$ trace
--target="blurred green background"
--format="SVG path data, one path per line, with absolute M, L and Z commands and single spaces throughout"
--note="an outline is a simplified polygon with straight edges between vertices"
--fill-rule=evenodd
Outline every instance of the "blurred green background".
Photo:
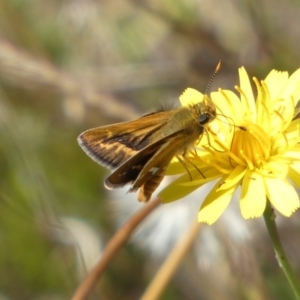
M 0 2 L 0 259 L 0 299 L 69 299 L 89 267 L 93 264 L 116 229 L 131 214 L 116 213 L 118 203 L 110 200 L 115 197 L 120 198 L 123 206 L 137 201 L 124 193 L 105 192 L 102 182 L 108 172 L 90 160 L 77 145 L 76 139 L 79 133 L 89 128 L 131 119 L 154 109 L 158 103 L 177 103 L 179 96 L 187 86 L 204 91 L 218 61 L 222 59 L 223 65 L 211 87 L 211 92 L 219 87 L 232 89 L 238 83 L 237 68 L 244 64 L 250 75 L 263 79 L 272 68 L 292 72 L 300 67 L 300 2 L 293 0 L 281 1 L 269 0 L 255 1 L 229 0 L 225 1 L 209 0 L 117 1 L 93 0 L 5 0 Z M 212 228 L 204 227 L 220 242 L 222 263 L 201 269 L 198 252 L 191 252 L 160 299 L 215 299 L 216 292 L 224 299 L 294 299 L 288 285 L 278 266 L 261 220 L 243 221 L 248 230 L 238 242 L 225 232 L 220 223 Z M 97 294 L 93 299 L 138 299 L 153 277 L 163 257 L 132 242 L 123 249 L 109 267 L 97 288 Z M 300 276 L 300 235 L 299 212 L 289 219 L 279 218 L 283 242 L 294 267 Z M 174 230 L 172 238 L 176 241 L 178 232 Z M 217 281 L 216 270 L 223 276 Z

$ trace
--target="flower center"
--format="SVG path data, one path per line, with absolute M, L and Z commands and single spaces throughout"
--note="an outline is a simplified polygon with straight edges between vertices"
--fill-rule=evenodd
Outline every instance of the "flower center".
M 236 131 L 233 138 L 231 150 L 236 156 L 247 164 L 250 169 L 259 168 L 266 164 L 270 156 L 271 147 L 271 143 L 270 138 L 261 127 L 249 121 L 245 126 L 245 130 L 240 130 Z

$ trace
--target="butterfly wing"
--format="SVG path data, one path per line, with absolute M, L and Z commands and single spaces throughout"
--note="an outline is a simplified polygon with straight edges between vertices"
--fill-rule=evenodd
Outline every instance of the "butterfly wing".
M 139 151 L 160 138 L 158 133 L 162 131 L 158 130 L 167 123 L 170 115 L 170 111 L 163 111 L 146 115 L 136 120 L 128 122 L 120 123 L 88 130 L 82 133 L 78 138 L 78 143 L 86 153 L 88 155 L 96 162 L 110 169 L 115 169 L 130 158 L 138 153 Z
M 138 199 L 140 201 L 146 202 L 150 199 L 153 192 L 161 182 L 165 174 L 166 169 L 173 157 L 179 153 L 181 154 L 184 150 L 185 144 L 185 135 L 180 131 L 178 131 L 157 141 L 144 148 L 126 161 L 115 170 L 105 181 L 105 186 L 110 189 L 121 187 L 129 183 L 134 183 L 128 192 L 134 192 L 140 189 Z

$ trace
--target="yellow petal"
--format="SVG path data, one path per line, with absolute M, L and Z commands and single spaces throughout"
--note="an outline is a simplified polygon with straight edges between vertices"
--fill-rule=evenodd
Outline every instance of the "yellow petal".
M 296 129 L 295 127 L 293 131 L 293 129 L 290 125 L 288 128 L 288 130 L 286 130 L 284 136 L 282 136 L 281 141 L 278 137 L 278 144 L 281 145 L 285 146 L 286 144 L 286 140 L 288 140 L 289 146 L 296 145 L 300 140 L 300 130 L 299 132 L 300 127 L 299 126 L 298 128 L 299 124 Z M 300 151 L 299 154 L 300 156 Z M 285 137 L 285 141 L 284 139 Z
M 272 120 L 271 116 L 270 111 L 269 111 L 271 107 L 270 96 L 267 90 L 264 82 L 263 85 L 260 85 L 259 81 L 255 78 L 254 77 L 254 82 L 255 82 L 258 94 L 257 96 L 256 103 L 256 108 L 257 112 L 256 123 L 260 125 L 261 127 L 265 129 L 266 132 L 269 132 L 271 128 L 271 124 Z
M 196 190 L 196 189 L 200 187 L 199 184 L 197 185 L 182 186 L 182 184 L 187 182 L 191 182 L 189 175 L 190 174 L 186 174 L 181 177 L 177 179 L 161 191 L 158 196 L 161 200 L 163 203 L 167 203 L 175 201 L 182 198 Z
M 290 131 L 295 131 L 293 130 L 299 131 L 300 119 L 300 118 L 296 118 L 298 119 L 293 120 L 289 125 L 287 129 L 288 133 Z
M 299 190 L 300 188 L 300 169 L 298 168 L 292 167 L 294 166 L 290 166 L 289 169 L 288 177 L 289 177 L 298 188 Z
M 199 186 L 195 186 L 183 187 L 179 189 L 174 185 L 169 185 L 158 194 L 158 198 L 164 203 L 168 203 L 181 199 L 194 191 L 198 188 L 199 188 Z
M 228 177 L 224 179 L 224 181 L 221 186 L 220 186 L 218 190 L 228 189 L 229 188 L 238 183 L 244 175 L 246 171 L 246 168 L 242 166 L 238 165 L 229 175 Z
M 220 216 L 226 208 L 228 205 L 236 188 L 237 188 L 237 185 L 230 188 L 226 190 L 217 191 L 219 187 L 223 180 L 224 179 L 220 179 L 214 187 L 210 192 L 203 203 L 198 214 L 198 221 L 200 222 L 204 222 L 210 224 L 214 223 Z
M 283 156 L 283 158 L 286 158 L 291 160 L 295 160 L 295 164 L 294 166 L 298 169 L 300 170 L 300 151 L 295 149 L 294 149 L 296 147 L 292 147 L 294 148 L 291 151 L 287 151 Z
M 185 169 L 185 174 L 179 178 L 173 181 L 173 182 L 160 192 L 159 197 L 164 203 L 175 201 L 187 195 L 192 192 L 206 183 L 221 177 L 222 175 L 215 168 L 207 167 L 200 169 L 202 173 L 199 173 L 199 169 L 194 168 L 189 170 L 188 174 Z
M 276 133 L 276 129 L 281 127 L 283 126 L 282 130 L 285 130 L 289 125 L 293 119 L 295 115 L 295 102 L 299 99 L 294 99 L 294 95 L 291 91 L 291 93 L 283 98 L 283 96 L 278 96 L 281 97 L 275 100 L 277 101 L 273 101 L 272 106 L 272 110 L 276 112 L 277 116 L 275 118 L 275 114 L 272 118 L 272 125 Z M 300 81 L 299 83 L 299 88 L 300 86 Z
M 179 174 L 186 173 L 186 169 L 182 163 L 178 161 L 176 157 L 174 157 L 170 165 L 168 167 L 166 173 L 166 175 L 175 175 Z M 176 159 L 177 161 L 174 160 Z
M 290 98 L 290 95 L 293 95 L 294 100 L 293 106 L 296 106 L 297 103 L 300 98 L 300 69 L 298 69 L 291 75 L 279 96 L 281 97 L 279 98 Z
M 294 188 L 290 183 L 285 180 L 280 179 L 276 178 L 272 178 L 264 177 L 265 184 L 267 196 L 273 206 L 281 213 L 286 216 L 290 216 L 299 206 L 299 198 Z
M 206 177 L 208 176 L 204 177 L 206 178 L 200 177 L 200 179 L 192 180 L 181 183 L 180 186 L 185 186 L 183 187 L 191 186 L 195 186 L 195 185 L 199 187 L 206 183 L 221 177 L 221 175 L 220 173 L 216 171 L 214 176 Z
M 181 102 L 182 106 L 186 106 L 196 104 L 203 101 L 204 97 L 204 95 L 198 91 L 194 89 L 190 88 L 187 88 L 179 98 L 180 102 Z
M 236 94 L 229 90 L 225 90 L 219 89 L 219 91 L 217 92 L 212 92 L 211 94 L 211 98 L 217 108 L 219 113 L 224 116 L 229 117 L 236 123 L 241 119 L 241 115 L 242 107 L 240 100 Z
M 282 72 L 276 70 L 272 70 L 268 75 L 264 81 L 267 86 L 269 94 L 270 94 L 270 100 L 272 101 L 276 99 L 282 91 L 282 90 L 284 86 L 288 81 L 288 74 L 286 71 Z
M 184 173 L 187 173 L 187 168 L 191 174 L 193 179 L 202 173 L 205 174 L 205 178 L 208 171 L 208 176 L 210 176 L 210 171 L 211 167 L 210 167 L 201 160 L 197 158 L 201 156 L 207 159 L 212 155 L 205 153 L 202 156 L 201 151 L 197 151 L 197 154 L 194 156 L 188 156 L 186 160 L 185 157 L 180 161 L 175 157 L 173 158 L 166 171 L 166 175 L 176 175 Z M 192 160 L 193 164 L 189 162 Z M 199 171 L 200 169 L 201 173 Z
M 240 207 L 242 216 L 246 219 L 260 217 L 263 213 L 265 209 L 266 205 L 266 195 L 265 191 L 264 182 L 262 176 L 252 171 L 248 170 L 244 177 L 242 185 L 241 194 Z
M 256 108 L 255 101 L 250 81 L 247 73 L 244 67 L 240 67 L 242 68 L 239 68 L 240 88 L 243 93 L 243 94 L 240 95 L 242 105 L 248 112 L 252 121 L 255 122 L 256 118 Z

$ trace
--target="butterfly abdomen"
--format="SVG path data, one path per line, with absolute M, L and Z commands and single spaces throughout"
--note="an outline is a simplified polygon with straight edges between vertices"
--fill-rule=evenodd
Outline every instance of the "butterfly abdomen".
M 154 174 L 140 187 L 138 197 L 138 201 L 143 202 L 148 202 L 150 199 L 153 193 L 154 192 L 161 182 L 165 174 L 166 168 L 162 168 L 162 169 L 154 167 L 148 172 Z

